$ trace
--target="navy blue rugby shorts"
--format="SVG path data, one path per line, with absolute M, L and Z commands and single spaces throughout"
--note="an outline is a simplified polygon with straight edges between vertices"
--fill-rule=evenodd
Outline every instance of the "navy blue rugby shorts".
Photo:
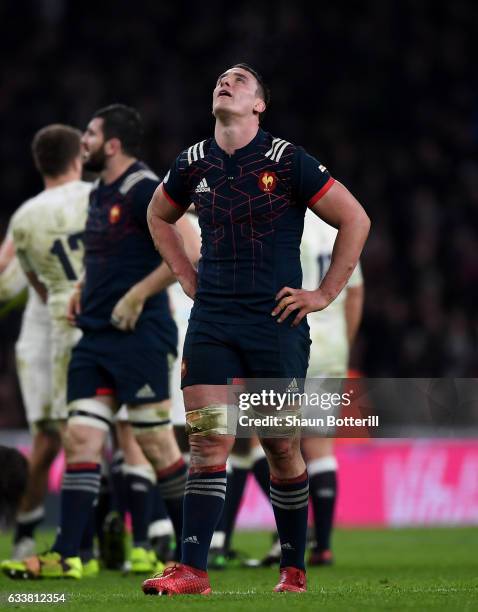
M 293 316 L 279 325 L 273 317 L 259 324 L 230 324 L 196 320 L 190 320 L 184 344 L 181 373 L 182 375 L 181 388 L 197 384 L 226 385 L 230 378 L 306 378 L 310 349 L 309 327 L 305 318 L 296 329 L 290 327 Z
M 177 329 L 173 320 L 160 321 L 151 319 L 140 320 L 133 332 L 123 332 L 112 328 L 94 331 L 86 331 L 73 350 L 68 372 L 68 403 L 75 400 L 89 398 L 99 395 L 113 395 L 119 404 L 137 405 L 160 402 L 170 397 L 169 378 L 170 367 L 177 354 Z

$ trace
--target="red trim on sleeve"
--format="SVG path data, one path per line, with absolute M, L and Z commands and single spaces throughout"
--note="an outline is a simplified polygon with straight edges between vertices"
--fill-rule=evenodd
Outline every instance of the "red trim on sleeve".
M 335 179 L 331 177 L 328 180 L 316 194 L 309 200 L 308 205 L 310 207 L 312 206 L 320 200 L 328 191 L 333 185 L 335 183 Z
M 165 188 L 163 183 L 161 183 L 162 190 L 164 195 L 170 204 L 182 212 L 184 212 L 184 208 L 182 207 L 173 200 L 167 192 Z

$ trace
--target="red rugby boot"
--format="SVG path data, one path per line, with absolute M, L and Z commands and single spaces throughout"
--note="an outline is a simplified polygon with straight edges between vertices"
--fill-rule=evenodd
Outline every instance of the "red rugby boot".
M 309 557 L 308 562 L 308 566 L 331 566 L 334 562 L 333 554 L 330 550 L 326 550 L 322 551 L 312 550 Z
M 182 594 L 193 594 L 206 595 L 211 594 L 211 589 L 207 572 L 182 564 L 177 564 L 165 569 L 162 574 L 158 575 L 143 582 L 142 589 L 145 594 L 154 595 L 166 595 L 170 596 Z
M 306 592 L 306 578 L 305 571 L 294 567 L 283 567 L 280 571 L 280 580 L 273 590 L 275 592 Z

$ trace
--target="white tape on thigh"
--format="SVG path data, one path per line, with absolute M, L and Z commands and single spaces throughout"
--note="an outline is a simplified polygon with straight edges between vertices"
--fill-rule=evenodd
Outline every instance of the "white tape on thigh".
M 105 431 L 109 431 L 113 416 L 113 412 L 111 408 L 96 399 L 91 398 L 85 399 L 75 400 L 68 405 L 68 422 L 80 425 L 87 425 Z
M 170 417 L 170 400 L 165 401 L 152 404 L 148 404 L 136 406 L 128 406 L 128 411 L 129 421 L 136 436 L 149 430 L 168 429 L 172 428 Z

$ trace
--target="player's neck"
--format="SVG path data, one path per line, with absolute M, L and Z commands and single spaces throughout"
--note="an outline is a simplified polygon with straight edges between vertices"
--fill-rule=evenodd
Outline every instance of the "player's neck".
M 246 122 L 236 119 L 229 121 L 217 118 L 215 128 L 215 139 L 220 148 L 229 155 L 233 155 L 235 151 L 244 147 L 252 141 L 258 132 L 259 126 L 258 121 L 250 121 L 249 117 Z
M 101 172 L 101 178 L 106 185 L 110 184 L 117 180 L 121 175 L 125 173 L 130 166 L 138 160 L 136 158 L 122 155 L 117 157 L 111 158 L 108 160 L 106 168 Z
M 58 187 L 71 182 L 80 180 L 81 176 L 76 170 L 72 170 L 56 177 L 43 176 L 44 188 L 46 190 Z

